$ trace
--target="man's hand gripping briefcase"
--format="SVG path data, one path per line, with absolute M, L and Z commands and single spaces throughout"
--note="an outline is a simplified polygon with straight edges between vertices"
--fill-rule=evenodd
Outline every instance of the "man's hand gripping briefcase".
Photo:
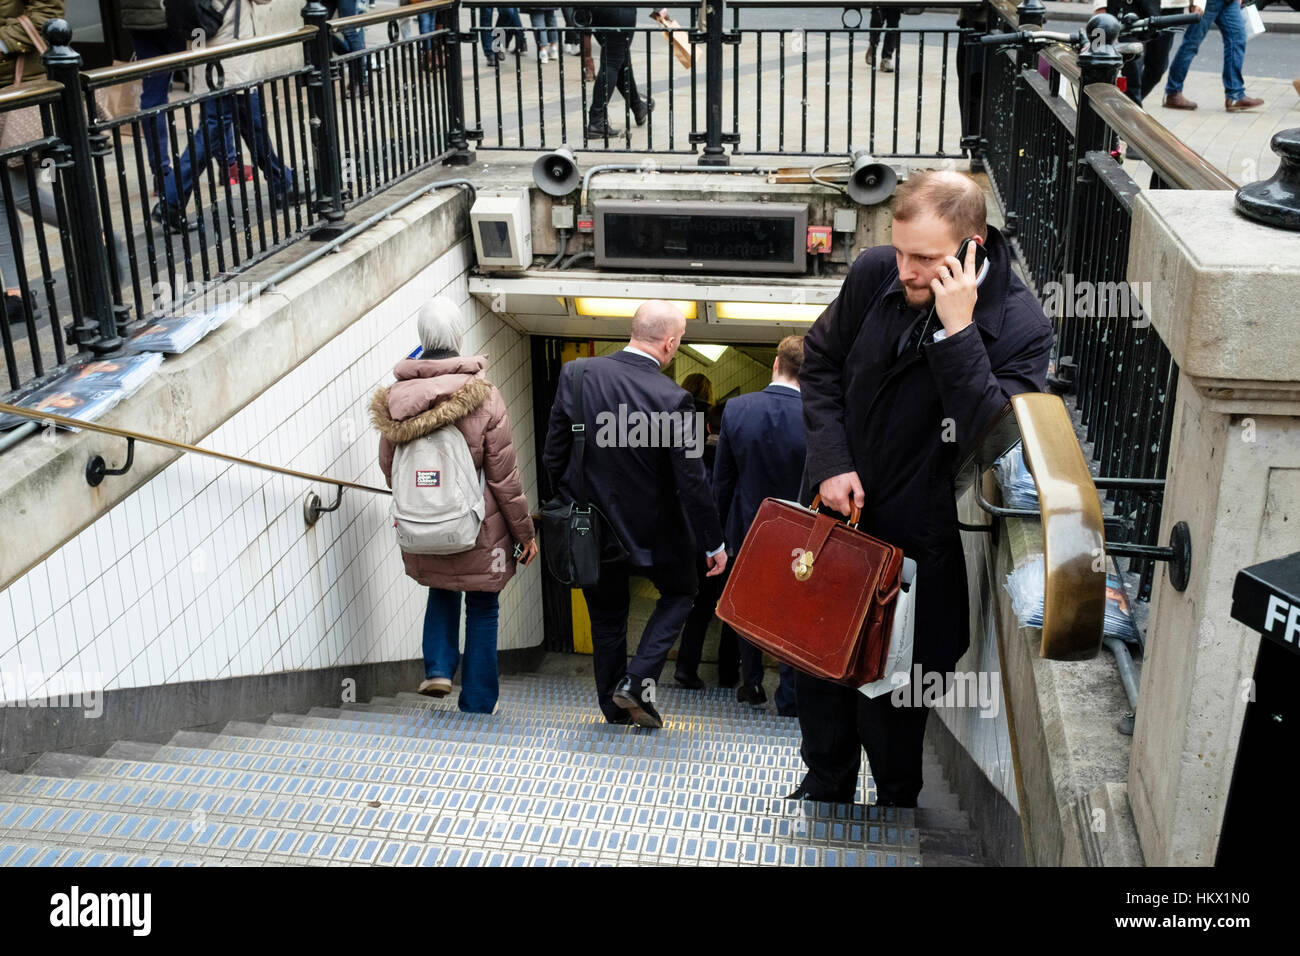
M 848 524 L 818 512 L 819 496 L 809 509 L 773 498 L 764 499 L 746 536 L 717 607 L 717 616 L 773 657 L 811 675 L 855 687 L 881 679 L 885 667 L 903 558 L 903 551 L 856 529 L 860 513 L 855 507 Z

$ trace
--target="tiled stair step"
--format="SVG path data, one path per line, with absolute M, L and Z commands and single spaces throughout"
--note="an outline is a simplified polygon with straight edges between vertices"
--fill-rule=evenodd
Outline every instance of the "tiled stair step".
M 795 781 L 796 756 L 750 755 L 730 756 L 727 762 L 673 759 L 657 760 L 637 755 L 610 755 L 603 761 L 589 761 L 584 751 L 577 756 L 558 751 L 551 745 L 521 747 L 517 738 L 491 745 L 459 744 L 452 748 L 433 738 L 419 739 L 368 733 L 343 734 L 324 729 L 239 724 L 226 728 L 235 732 L 222 735 L 220 746 L 257 746 L 260 741 L 250 736 L 255 732 L 278 748 L 289 746 L 314 747 L 336 759 L 358 750 L 378 750 L 384 754 L 381 764 L 399 766 L 396 756 L 390 762 L 386 755 L 395 751 L 408 751 L 410 756 L 424 761 L 430 756 L 452 755 L 459 757 L 485 756 L 504 761 L 530 760 L 549 767 L 544 776 L 580 781 L 612 779 L 607 775 L 623 771 L 643 772 L 654 786 L 665 780 L 681 790 L 739 791 L 779 798 L 795 786 L 793 782 L 779 793 L 766 789 L 747 765 L 758 762 L 768 778 L 778 773 L 785 781 Z M 787 764 L 784 770 L 773 765 L 778 759 Z M 751 785 L 745 788 L 735 784 L 746 779 Z M 578 770 L 563 772 L 578 762 Z
M 553 752 L 537 748 L 461 746 L 455 754 L 434 747 L 427 751 L 386 749 L 374 747 L 342 747 L 258 738 L 211 735 L 201 746 L 181 745 L 133 745 L 129 752 L 115 743 L 103 757 L 145 760 L 156 763 L 199 765 L 229 769 L 396 783 L 411 783 L 411 774 L 402 771 L 441 770 L 451 774 L 488 774 L 517 776 L 530 767 L 535 778 L 552 782 L 621 784 L 635 786 L 660 786 L 690 776 L 688 772 L 640 769 L 642 764 L 653 766 L 659 763 L 640 758 L 633 769 L 610 765 L 587 767 L 554 761 Z
M 698 701 L 687 695 L 691 692 L 680 692 L 680 695 L 658 694 L 656 706 L 666 719 L 700 723 L 723 723 L 756 726 L 759 722 L 765 726 L 781 728 L 787 733 L 798 733 L 797 718 L 779 716 L 772 710 L 736 702 L 733 698 L 716 698 L 710 701 Z M 589 690 L 582 693 L 508 697 L 503 696 L 497 704 L 497 713 L 528 711 L 558 711 L 566 713 L 590 715 L 599 720 L 600 714 L 594 692 Z M 403 693 L 390 697 L 374 697 L 369 703 L 424 708 L 443 708 L 458 711 L 455 692 L 446 698 L 438 699 Z
M 269 722 L 275 726 L 292 726 L 355 732 L 368 732 L 420 740 L 439 739 L 458 747 L 474 743 L 516 743 L 558 749 L 586 748 L 585 752 L 616 754 L 638 753 L 661 760 L 674 753 L 715 754 L 719 755 L 753 753 L 769 755 L 798 753 L 798 742 L 783 738 L 771 738 L 750 734 L 692 734 L 675 732 L 670 728 L 655 732 L 633 727 L 589 723 L 566 725 L 541 717 L 515 722 L 481 719 L 456 727 L 436 716 L 427 717 L 365 713 L 356 711 L 329 713 L 314 708 L 308 715 L 292 715 L 293 719 L 285 721 L 282 715 L 272 715 Z
M 144 854 L 112 852 L 88 847 L 36 844 L 13 840 L 0 840 L 0 867 L 60 866 L 105 867 L 194 866 L 203 865 L 204 861 L 172 855 L 154 856 Z
M 737 750 L 741 745 L 760 742 L 796 749 L 798 744 L 797 738 L 770 736 L 752 732 L 691 732 L 670 722 L 661 730 L 651 730 L 625 725 L 612 725 L 589 718 L 565 718 L 557 714 L 531 714 L 520 718 L 481 715 L 466 728 L 475 733 L 509 733 L 551 740 L 573 739 L 577 732 L 595 745 L 611 752 L 632 749 L 655 753 L 667 748 L 702 747 Z M 349 725 L 394 728 L 395 732 L 411 736 L 442 736 L 446 719 L 440 714 L 395 714 L 376 711 L 347 710 L 313 707 L 303 716 L 336 721 L 341 726 Z M 280 715 L 274 717 L 283 726 L 289 723 L 279 721 Z
M 711 791 L 779 797 L 795 788 L 802 776 L 796 754 L 787 755 L 779 766 L 773 756 L 744 766 L 731 755 L 708 751 L 699 754 L 669 754 L 660 760 L 663 774 L 670 774 L 676 785 Z M 578 746 L 566 754 L 553 746 L 538 746 L 550 765 L 602 767 L 632 771 L 646 756 L 640 753 L 622 754 L 593 754 Z M 456 785 L 474 789 L 497 788 L 491 784 L 492 773 L 484 774 L 480 763 L 473 770 L 422 771 L 421 781 L 432 780 L 430 773 L 441 773 L 443 778 L 459 778 L 455 784 L 449 779 L 442 786 Z M 506 745 L 489 745 L 493 747 L 483 759 L 505 759 Z M 413 773 L 396 779 L 416 780 Z
M 447 716 L 454 715 L 483 721 L 488 718 L 499 720 L 557 717 L 569 723 L 609 726 L 595 705 L 571 706 L 558 704 L 532 705 L 514 702 L 498 704 L 493 715 L 462 713 L 450 699 L 425 703 L 397 698 L 377 698 L 368 704 L 349 704 L 327 708 L 342 713 L 376 713 L 426 716 L 436 714 Z M 800 735 L 797 721 L 753 708 L 738 709 L 734 706 L 716 715 L 684 713 L 680 711 L 661 709 L 667 727 L 690 731 L 720 731 L 796 738 Z
M 866 824 L 868 842 L 915 843 L 912 811 L 784 801 L 770 797 L 688 792 L 680 787 L 660 789 L 584 784 L 571 796 L 497 794 L 474 788 L 464 792 L 442 786 L 352 781 L 304 776 L 83 757 L 80 772 L 66 787 L 58 784 L 60 778 L 40 777 L 40 760 L 29 773 L 0 780 L 0 792 L 32 799 L 63 798 L 107 803 L 124 808 L 176 812 L 189 817 L 199 810 L 210 817 L 235 813 L 303 820 L 309 824 L 322 817 L 332 824 L 338 815 L 329 811 L 332 803 L 348 811 L 377 799 L 385 812 L 414 811 L 439 814 L 523 814 L 543 818 L 693 827 L 713 825 L 712 815 L 754 817 L 757 824 L 741 824 L 743 833 L 785 835 L 782 823 L 771 824 L 772 818 Z M 363 808 L 359 827 L 374 824 L 372 807 Z M 346 811 L 343 825 L 351 826 L 355 814 Z M 66 756 L 60 755 L 59 772 L 67 772 Z
M 26 826 L 40 833 L 43 842 L 79 845 L 92 841 L 97 847 L 118 852 L 140 851 L 165 856 L 206 853 L 209 859 L 259 863 L 347 862 L 432 863 L 441 859 L 424 851 L 427 843 L 445 841 L 465 853 L 475 849 L 509 851 L 541 844 L 555 852 L 617 854 L 619 862 L 704 862 L 727 861 L 792 865 L 914 865 L 918 835 L 913 828 L 832 819 L 847 808 L 866 818 L 882 816 L 879 810 L 790 803 L 784 808 L 788 816 L 759 818 L 757 830 L 708 832 L 702 826 L 712 821 L 702 814 L 656 813 L 661 822 L 679 827 L 642 830 L 618 826 L 614 805 L 584 812 L 584 818 L 598 814 L 611 821 L 598 823 L 441 815 L 430 827 L 431 814 L 364 811 L 321 815 L 318 827 L 334 824 L 334 832 L 323 833 L 299 821 L 274 821 L 266 825 L 244 824 L 218 812 L 220 804 L 197 800 L 197 793 L 144 787 L 123 794 L 125 788 L 96 786 L 89 781 L 32 778 L 41 792 L 31 804 L 4 804 L 0 812 L 0 839 L 11 826 Z M 164 803 L 174 803 L 174 811 L 161 806 L 132 813 L 132 805 L 111 802 L 144 790 Z M 197 820 L 191 807 L 211 807 L 206 819 Z M 377 829 L 387 815 L 398 831 Z M 882 842 L 864 846 L 873 836 Z
M 231 789 L 262 794 L 299 794 L 309 780 L 314 785 L 306 792 L 321 793 L 324 786 L 333 784 L 335 799 L 379 799 L 391 804 L 393 797 L 376 796 L 380 788 L 400 788 L 404 791 L 463 791 L 557 800 L 603 800 L 649 806 L 703 807 L 708 795 L 754 798 L 769 802 L 779 799 L 794 786 L 796 771 L 751 767 L 748 773 L 715 764 L 678 762 L 676 773 L 658 772 L 654 779 L 645 771 L 611 768 L 594 755 L 574 754 L 574 764 L 562 768 L 556 780 L 537 772 L 541 765 L 516 760 L 514 774 L 505 769 L 509 762 L 497 757 L 445 758 L 449 764 L 463 759 L 462 769 L 432 770 L 338 763 L 334 773 L 326 762 L 313 766 L 260 770 L 236 769 L 220 765 L 226 752 L 193 752 L 190 761 L 173 763 L 88 757 L 76 775 L 80 778 L 216 789 Z M 576 780 L 583 767 L 601 773 L 600 779 Z M 44 773 L 43 758 L 32 766 L 32 773 Z M 398 802 L 407 805 L 418 798 L 411 794 Z

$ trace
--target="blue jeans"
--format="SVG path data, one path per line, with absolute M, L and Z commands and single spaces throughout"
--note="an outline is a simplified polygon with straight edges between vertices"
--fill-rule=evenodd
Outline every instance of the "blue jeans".
M 518 8 L 506 7 L 495 8 L 497 13 L 496 24 L 499 29 L 504 24 L 511 29 L 501 32 L 501 47 L 499 51 L 495 51 L 494 35 L 496 31 L 491 30 L 493 7 L 479 7 L 478 12 L 478 23 L 480 30 L 483 50 L 485 55 L 494 52 L 506 53 L 507 37 L 513 38 L 517 48 L 522 49 L 525 43 Z
M 529 15 L 539 49 L 550 44 L 558 44 L 557 15 L 555 9 L 547 9 L 541 12 L 531 12 Z
M 148 159 L 153 176 L 166 178 L 170 172 L 170 153 L 166 123 L 162 115 L 143 119 L 141 125 L 145 138 Z M 132 45 L 139 61 L 185 50 L 182 46 L 168 30 L 151 31 L 130 31 Z M 165 70 L 145 76 L 141 82 L 140 109 L 145 110 L 167 104 L 173 71 Z
M 355 52 L 365 49 L 364 29 L 346 29 L 341 32 L 345 52 Z M 357 0 L 338 0 L 338 17 L 345 17 L 357 15 Z M 349 73 L 354 83 L 365 74 L 365 64 L 363 58 L 349 62 Z
M 453 678 L 459 664 L 463 664 L 458 708 L 464 712 L 492 713 L 499 695 L 497 662 L 498 594 L 493 592 L 464 592 L 430 588 L 423 632 L 423 652 L 426 677 Z M 466 641 L 463 659 L 459 651 L 459 623 L 462 592 L 466 599 Z
M 285 167 L 276 153 L 266 132 L 266 118 L 257 89 L 205 101 L 203 108 L 203 122 L 195 131 L 192 144 L 180 158 L 178 175 L 164 175 L 164 194 L 168 203 L 178 208 L 184 206 L 195 187 L 196 170 L 202 170 L 209 162 L 209 141 L 224 140 L 227 166 L 238 161 L 238 155 L 234 149 L 233 137 L 236 127 L 252 153 L 254 165 L 266 174 L 271 193 L 277 195 L 285 193 L 293 188 L 293 171 Z
M 1242 72 L 1246 42 L 1246 32 L 1240 7 L 1235 0 L 1206 0 L 1205 10 L 1199 22 L 1187 28 L 1170 68 L 1164 94 L 1169 95 L 1181 92 L 1191 63 L 1212 23 L 1217 24 L 1221 34 L 1224 48 L 1222 78 L 1227 100 L 1243 99 L 1246 94 Z

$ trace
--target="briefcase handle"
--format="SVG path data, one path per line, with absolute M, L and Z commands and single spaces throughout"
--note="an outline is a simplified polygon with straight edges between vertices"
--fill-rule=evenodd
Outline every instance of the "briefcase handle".
M 851 514 L 847 524 L 857 530 L 859 522 L 861 509 L 855 502 L 851 502 Z M 822 503 L 820 493 L 815 495 L 810 506 L 810 510 L 818 511 Z

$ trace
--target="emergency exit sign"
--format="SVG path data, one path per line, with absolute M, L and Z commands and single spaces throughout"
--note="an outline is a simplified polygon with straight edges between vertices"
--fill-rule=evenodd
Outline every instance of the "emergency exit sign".
M 1238 572 L 1233 588 L 1231 616 L 1262 634 L 1266 638 L 1300 655 L 1300 552 L 1291 555 L 1254 565 Z

